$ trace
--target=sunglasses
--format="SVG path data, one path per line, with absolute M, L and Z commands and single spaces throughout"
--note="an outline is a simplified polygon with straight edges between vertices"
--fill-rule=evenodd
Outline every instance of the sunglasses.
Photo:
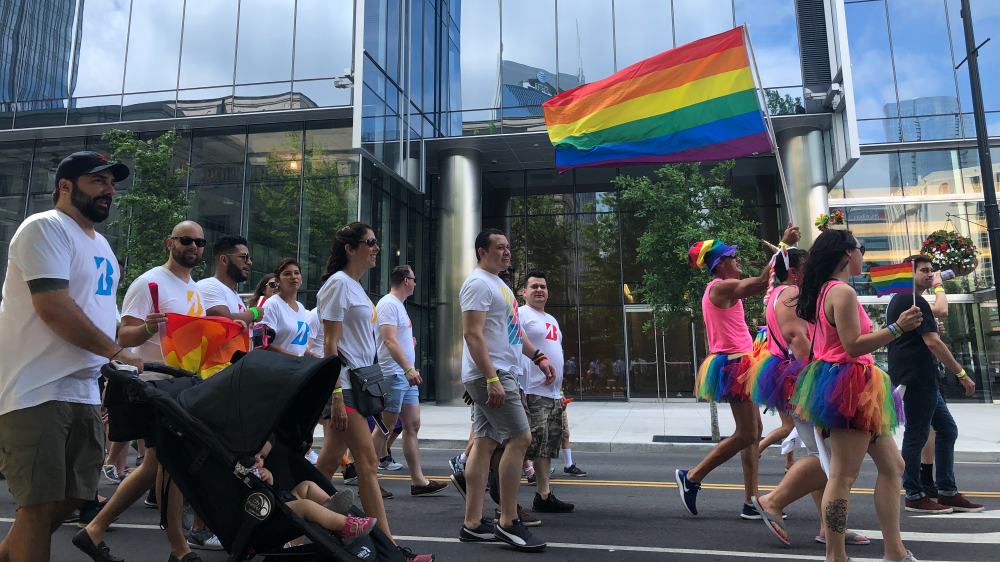
M 206 246 L 207 240 L 203 238 L 194 238 L 187 236 L 183 236 L 179 237 L 171 237 L 171 239 L 177 241 L 183 246 L 188 246 L 193 242 L 198 248 L 202 248 Z
M 234 257 L 238 257 L 242 259 L 243 261 L 248 262 L 252 262 L 252 258 L 250 254 L 248 253 L 245 253 L 241 254 L 227 254 L 227 256 Z
M 273 281 L 267 283 L 268 287 L 272 288 L 278 288 L 279 284 L 277 282 Z
M 378 243 L 376 238 L 369 238 L 365 240 L 365 244 L 369 247 L 373 247 L 377 245 Z
M 405 279 L 405 280 L 409 280 L 414 281 L 415 284 L 415 277 L 408 277 L 406 278 Z
M 863 245 L 861 245 L 855 248 L 855 249 L 859 250 L 862 256 L 864 256 L 866 252 L 866 247 Z

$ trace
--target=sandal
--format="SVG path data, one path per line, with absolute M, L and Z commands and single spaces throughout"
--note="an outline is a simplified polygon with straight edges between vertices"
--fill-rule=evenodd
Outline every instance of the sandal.
M 845 545 L 869 545 L 871 541 L 867 538 L 862 538 L 862 536 L 857 533 L 849 530 L 845 535 Z M 822 544 L 826 544 L 826 538 L 816 535 L 815 541 Z
M 776 526 L 787 533 L 787 531 L 780 517 L 777 517 L 763 509 L 760 504 L 756 495 L 751 498 L 754 507 L 755 507 L 762 518 L 762 520 L 769 530 L 780 540 L 787 546 L 790 545 L 789 539 L 782 535 L 775 527 Z

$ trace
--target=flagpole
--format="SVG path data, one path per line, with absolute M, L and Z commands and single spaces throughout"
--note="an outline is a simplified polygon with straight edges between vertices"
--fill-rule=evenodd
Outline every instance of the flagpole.
M 907 248 L 910 255 L 913 255 L 912 251 L 911 242 L 908 226 L 907 214 L 906 209 L 906 205 L 903 205 L 903 217 L 905 232 L 906 232 Z M 913 287 L 913 306 L 916 306 L 916 298 L 915 275 L 915 264 L 911 262 L 911 271 Z
M 749 51 L 753 62 L 754 70 L 757 80 L 757 88 L 760 94 L 763 105 L 764 111 L 769 137 L 774 150 L 779 174 L 785 199 L 790 221 L 794 224 L 798 224 L 792 214 L 792 209 L 791 200 L 789 197 L 788 188 L 781 160 L 780 153 L 774 132 L 774 129 L 767 103 L 767 99 L 763 89 L 758 68 L 749 33 L 748 24 L 744 23 L 742 26 Z

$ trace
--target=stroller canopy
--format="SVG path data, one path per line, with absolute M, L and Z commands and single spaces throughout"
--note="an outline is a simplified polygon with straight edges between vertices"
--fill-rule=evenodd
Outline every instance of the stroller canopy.
M 304 452 L 312 441 L 312 431 L 336 384 L 340 371 L 340 357 L 332 356 L 322 359 L 294 356 L 259 350 L 248 353 L 228 367 L 178 395 L 177 400 L 180 406 L 211 429 L 228 458 L 234 462 L 253 462 L 253 457 L 263 446 L 273 430 L 289 448 L 300 448 Z

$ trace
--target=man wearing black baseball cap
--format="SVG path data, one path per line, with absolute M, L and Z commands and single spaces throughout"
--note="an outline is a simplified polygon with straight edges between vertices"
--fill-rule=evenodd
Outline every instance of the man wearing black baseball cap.
M 100 367 L 112 359 L 143 369 L 141 358 L 115 343 L 117 320 L 116 294 L 121 272 L 115 255 L 104 237 L 94 229 L 110 215 L 115 183 L 129 176 L 128 167 L 111 163 L 95 152 L 79 152 L 65 158 L 58 167 L 53 210 L 31 215 L 19 226 L 10 243 L 8 267 L 0 307 L 0 429 L 0 470 L 5 476 L 17 509 L 16 520 L 0 546 L 10 560 L 49 560 L 51 534 L 76 507 L 95 497 L 103 459 L 104 436 L 97 383 Z

